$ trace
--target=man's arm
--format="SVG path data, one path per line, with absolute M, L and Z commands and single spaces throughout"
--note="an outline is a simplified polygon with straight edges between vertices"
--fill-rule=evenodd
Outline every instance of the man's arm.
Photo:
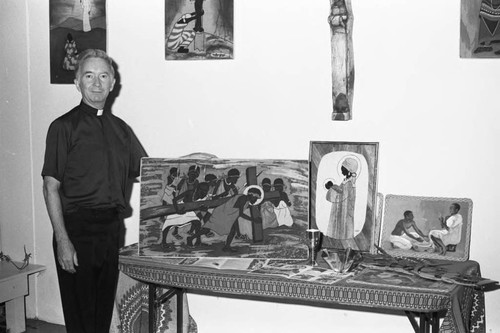
M 425 240 L 427 237 L 417 226 L 415 222 L 413 225 L 414 230 Z
M 77 255 L 72 243 L 69 238 L 65 227 L 64 222 L 61 202 L 59 193 L 60 183 L 58 180 L 50 176 L 44 176 L 43 192 L 47 209 L 54 232 L 57 248 L 57 259 L 61 267 L 65 270 L 71 273 L 75 272 L 75 266 L 78 266 Z

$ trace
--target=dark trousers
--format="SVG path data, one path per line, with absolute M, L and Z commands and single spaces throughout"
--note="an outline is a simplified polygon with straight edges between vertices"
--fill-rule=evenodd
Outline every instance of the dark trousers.
M 108 333 L 111 322 L 118 277 L 118 249 L 120 221 L 116 209 L 101 210 L 81 209 L 74 213 L 64 215 L 65 224 L 69 237 L 72 242 L 77 254 L 78 264 L 76 268 L 76 273 L 69 273 L 63 270 L 57 261 L 57 253 L 55 240 L 53 244 L 56 260 L 56 264 L 66 329 L 68 333 Z

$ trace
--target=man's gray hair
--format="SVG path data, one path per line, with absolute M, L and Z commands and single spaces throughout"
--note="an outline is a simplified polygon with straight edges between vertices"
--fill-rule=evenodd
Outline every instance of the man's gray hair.
M 115 70 L 113 64 L 113 59 L 107 55 L 108 54 L 104 51 L 99 49 L 87 49 L 78 55 L 77 61 L 75 67 L 75 77 L 77 77 L 78 78 L 81 65 L 88 59 L 91 58 L 100 58 L 104 60 L 108 63 L 111 70 L 112 76 L 115 77 Z

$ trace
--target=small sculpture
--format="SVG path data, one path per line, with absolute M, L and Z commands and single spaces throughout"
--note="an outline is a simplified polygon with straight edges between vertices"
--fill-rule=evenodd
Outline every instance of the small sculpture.
M 332 120 L 352 120 L 353 85 L 354 87 L 354 65 L 352 35 L 353 19 L 352 9 L 350 0 L 330 0 L 331 6 L 331 12 L 328 18 L 328 22 L 331 29 L 331 44 L 332 52 L 331 56 L 332 68 L 332 87 L 333 107 Z

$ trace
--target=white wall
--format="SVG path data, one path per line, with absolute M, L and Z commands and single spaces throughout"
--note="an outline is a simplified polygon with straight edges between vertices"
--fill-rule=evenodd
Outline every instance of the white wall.
M 119 65 L 122 88 L 114 106 L 114 113 L 129 122 L 151 157 L 174 157 L 197 151 L 207 152 L 223 157 L 308 159 L 309 140 L 380 141 L 379 192 L 386 194 L 462 197 L 472 198 L 474 205 L 470 258 L 480 262 L 483 275 L 498 280 L 500 272 L 497 256 L 500 246 L 495 236 L 500 232 L 497 216 L 500 160 L 496 155 L 500 135 L 499 108 L 496 102 L 500 80 L 500 60 L 467 60 L 459 58 L 459 1 L 353 0 L 355 69 L 356 73 L 353 120 L 348 122 L 329 121 L 332 108 L 328 1 L 266 0 L 235 1 L 235 60 L 226 61 L 165 62 L 164 57 L 163 0 L 140 2 L 129 0 L 108 0 L 108 51 Z M 49 75 L 49 1 L 1 0 L 0 4 L 1 122 L 1 182 L 0 224 L 3 252 L 22 254 L 19 244 L 26 244 L 34 253 L 36 262 L 46 264 L 48 268 L 37 280 L 36 299 L 29 298 L 29 315 L 53 322 L 62 322 L 51 243 L 51 229 L 42 198 L 40 171 L 42 167 L 45 135 L 50 121 L 78 103 L 79 94 L 72 85 L 51 85 Z M 312 319 L 318 331 L 337 327 L 343 332 L 383 331 L 396 332 L 412 330 L 406 317 L 312 307 L 189 295 L 191 310 L 201 332 L 302 332 L 309 328 Z M 487 332 L 500 332 L 500 292 L 486 293 Z M 134 188 L 133 200 L 134 214 L 127 222 L 127 244 L 138 241 L 138 188 Z M 21 226 L 28 231 L 19 232 Z

